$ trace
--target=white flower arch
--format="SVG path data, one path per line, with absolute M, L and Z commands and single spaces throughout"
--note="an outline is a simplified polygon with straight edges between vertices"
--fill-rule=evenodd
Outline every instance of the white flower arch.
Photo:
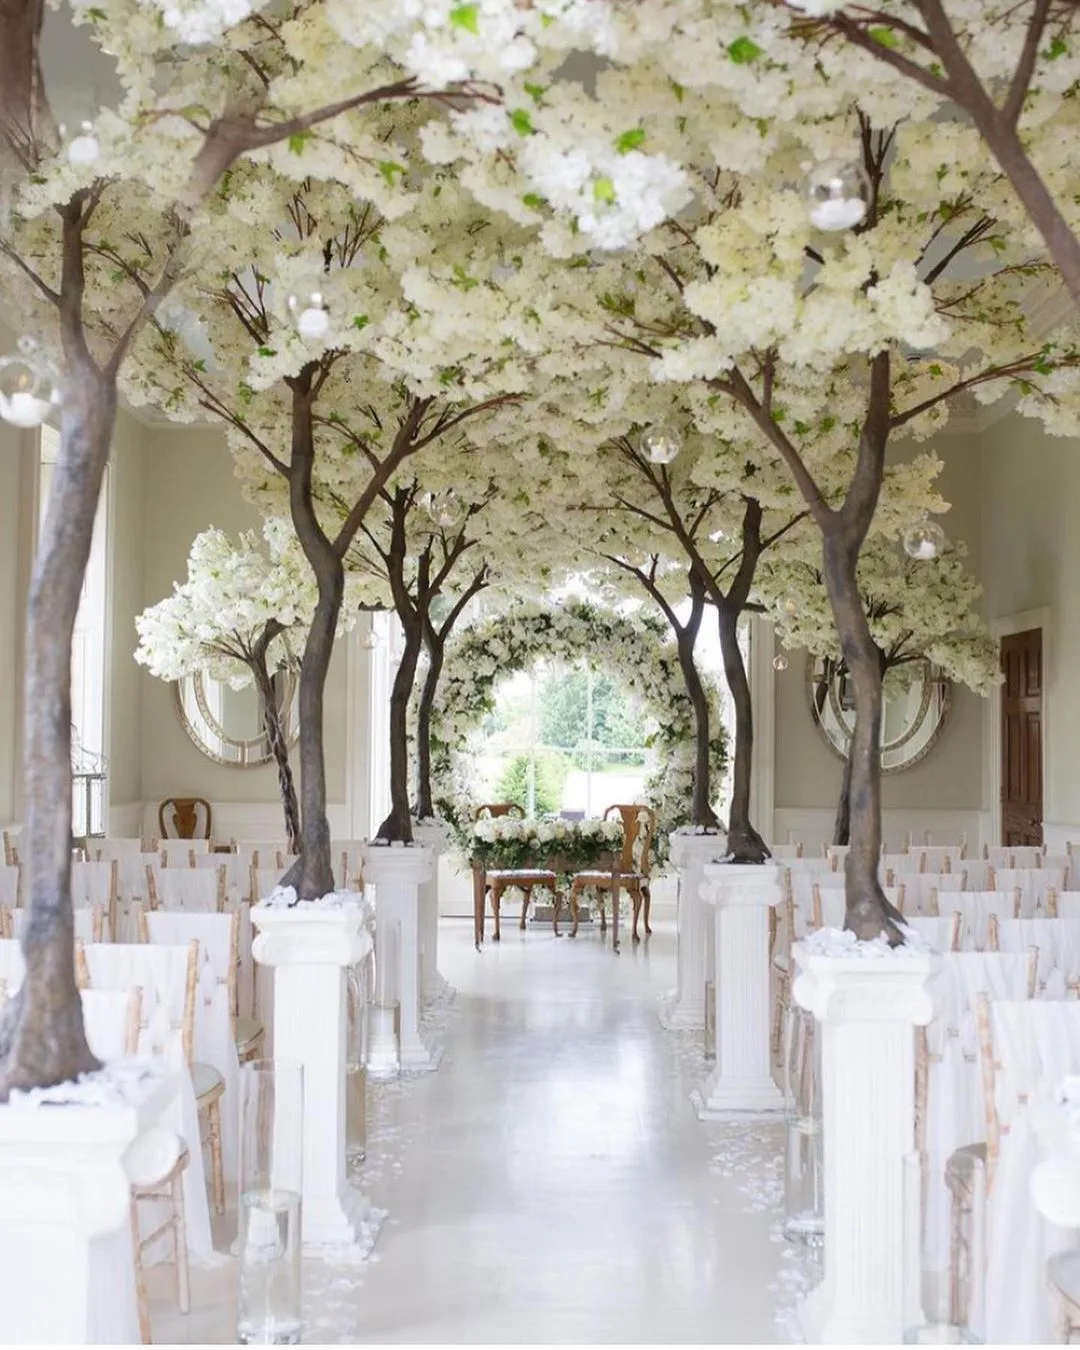
M 499 680 L 528 667 L 541 657 L 585 662 L 607 673 L 641 701 L 654 717 L 659 728 L 651 744 L 656 764 L 646 786 L 646 798 L 658 815 L 658 837 L 689 822 L 695 749 L 693 714 L 673 641 L 664 622 L 651 616 L 621 614 L 576 600 L 557 607 L 525 604 L 474 623 L 450 639 L 432 717 L 431 736 L 433 795 L 438 814 L 458 826 L 470 820 L 477 801 L 467 761 L 469 735 L 494 705 Z M 703 677 L 710 706 L 713 788 L 717 788 L 727 761 L 727 740 L 722 723 L 720 692 L 714 681 Z

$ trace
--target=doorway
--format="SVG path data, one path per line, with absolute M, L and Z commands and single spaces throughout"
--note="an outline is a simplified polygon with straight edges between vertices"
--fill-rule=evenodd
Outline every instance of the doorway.
M 1001 667 L 1004 678 L 1001 695 L 1001 841 L 1004 846 L 1041 846 L 1043 842 L 1043 774 L 1042 751 L 1043 688 L 1043 635 L 1041 627 L 1024 630 L 1001 638 Z

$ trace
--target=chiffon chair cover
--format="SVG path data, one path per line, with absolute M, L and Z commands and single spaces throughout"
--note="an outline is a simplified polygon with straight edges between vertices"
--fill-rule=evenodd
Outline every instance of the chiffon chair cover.
M 180 867 L 161 867 L 156 879 L 158 907 L 168 911 L 181 911 L 191 913 L 219 913 L 223 903 L 227 897 L 221 879 L 222 868 L 211 869 Z
M 268 897 L 276 888 L 287 869 L 282 869 L 275 866 L 267 868 L 261 867 L 251 869 L 251 888 L 255 893 L 250 897 L 253 904 Z
M 984 860 L 993 867 L 1008 868 L 1013 867 L 1013 849 L 1008 846 L 986 846 L 984 850 Z
M 20 867 L 14 866 L 0 865 L 0 904 L 13 910 L 17 907 L 19 900 Z
M 1019 900 L 1015 892 L 999 891 L 964 892 L 939 896 L 939 911 L 959 912 L 961 916 L 961 950 L 983 952 L 989 948 L 989 921 L 991 913 L 996 915 L 999 921 L 1018 917 L 1017 910 Z
M 362 850 L 367 846 L 364 840 L 340 840 L 332 843 L 331 855 L 336 887 L 340 890 L 362 891 L 363 887 L 362 872 L 363 867 Z
M 792 875 L 801 874 L 826 874 L 830 872 L 829 860 L 823 856 L 804 856 L 803 857 L 784 859 L 784 866 Z
M 986 1140 L 985 1113 L 975 1002 L 977 995 L 984 994 L 990 999 L 1028 999 L 1030 962 L 1027 953 L 945 952 L 932 989 L 934 1016 L 926 1030 L 927 1071 L 925 1145 L 927 1164 L 927 1214 L 928 1250 L 933 1253 L 937 1270 L 946 1270 L 949 1260 L 949 1194 L 945 1182 L 946 1163 L 956 1149 Z
M 891 871 L 895 874 L 906 874 L 920 871 L 920 855 L 916 853 L 902 852 L 904 853 L 882 853 L 881 864 L 887 872 Z
M 150 867 L 156 876 L 161 867 L 161 856 L 159 851 L 144 851 L 137 854 L 124 854 L 118 858 L 120 894 L 125 905 L 148 902 L 148 889 L 146 868 Z
M 894 880 L 903 882 L 905 891 L 905 914 L 934 916 L 936 903 L 939 916 L 946 906 L 940 897 L 942 892 L 957 892 L 967 889 L 966 872 L 962 870 L 954 873 L 936 872 L 893 874 Z
M 269 867 L 277 866 L 279 855 L 283 865 L 287 867 L 290 856 L 288 845 L 284 840 L 234 840 L 232 842 L 233 853 L 242 859 L 242 866 L 248 875 L 252 866 Z
M 1080 891 L 1056 891 L 1053 900 L 1058 918 L 1080 919 Z
M 139 1045 L 139 1056 L 151 1059 L 157 1051 L 180 1080 L 180 1091 L 159 1122 L 186 1140 L 191 1158 L 182 1179 L 190 1260 L 205 1267 L 220 1264 L 227 1259 L 214 1251 L 210 1222 L 210 1212 L 195 1093 L 183 1046 L 183 1027 L 189 946 L 132 943 L 94 944 L 84 948 L 91 989 L 127 990 L 136 985 L 143 990 Z M 149 1250 L 147 1260 L 162 1259 L 171 1253 L 171 1243 L 166 1239 Z
M 9 997 L 15 993 L 21 985 L 25 975 L 25 963 L 20 942 L 14 939 L 0 939 L 0 983 L 4 986 Z
M 964 847 L 953 845 L 918 845 L 910 847 L 909 852 L 919 857 L 918 871 L 933 872 L 958 872 L 968 865 L 963 859 Z
M 1046 1279 L 1047 1258 L 1077 1244 L 1077 1232 L 1058 1228 L 1041 1218 L 1030 1196 L 1030 1176 L 1042 1157 L 1034 1128 L 1032 1106 L 1057 1087 L 1063 1077 L 1080 1072 L 1080 1002 L 1073 1000 L 1038 1000 L 1033 1002 L 995 1001 L 990 1010 L 995 1067 L 995 1099 L 1001 1131 L 1000 1150 L 989 1195 L 984 1338 L 987 1343 L 1045 1344 L 1055 1340 L 1053 1306 Z
M 1040 846 L 991 846 L 984 850 L 985 859 L 993 866 L 1008 869 L 1038 868 L 1042 865 L 1044 853 Z
M 112 892 L 114 862 L 110 860 L 101 862 L 93 861 L 74 861 L 71 867 L 71 889 L 73 905 L 101 905 L 108 909 Z M 116 870 L 118 883 L 119 875 L 119 868 L 117 864 Z
M 937 952 L 949 952 L 952 948 L 954 927 L 959 928 L 952 914 L 937 916 L 916 915 L 909 917 L 905 915 L 906 926 L 915 932 Z
M 157 945 L 185 945 L 193 940 L 199 941 L 200 973 L 196 1001 L 193 1054 L 195 1061 L 213 1066 L 225 1080 L 225 1091 L 221 1104 L 223 1158 L 226 1179 L 236 1179 L 239 1129 L 239 1064 L 234 1036 L 231 1004 L 232 964 L 239 952 L 239 913 L 181 913 L 143 910 L 150 942 Z M 237 942 L 234 950 L 233 923 L 237 926 Z
M 1053 1000 L 1075 997 L 1080 991 L 1080 918 L 1048 918 L 1022 919 L 1001 920 L 997 922 L 998 950 L 1005 952 L 1025 952 L 1032 947 L 1038 948 L 1037 980 L 1039 996 Z
M 1018 889 L 1021 894 L 1021 918 L 1032 918 L 1045 915 L 1047 892 L 1052 889 L 1058 892 L 1064 891 L 1067 874 L 1066 868 L 1020 868 L 995 870 L 995 889 L 1006 890 Z
M 850 845 L 827 845 L 825 851 L 825 856 L 829 864 L 830 870 L 837 871 L 842 871 L 844 867 L 846 858 L 850 850 Z
M 221 867 L 225 867 L 227 895 L 231 898 L 239 898 L 246 895 L 248 879 L 243 860 L 240 856 L 234 853 L 204 853 L 195 855 L 196 869 L 212 871 Z
M 85 1032 L 90 1050 L 99 1059 L 105 1062 L 128 1057 L 128 1039 L 133 996 L 141 1000 L 141 992 L 134 986 L 129 990 L 88 989 L 80 991 Z M 138 1026 L 139 1012 L 136 1006 L 135 1021 Z
M 86 943 L 100 941 L 110 941 L 108 917 L 107 911 L 100 907 L 83 906 L 74 908 L 74 936 Z M 29 924 L 31 910 L 21 909 L 11 913 L 11 937 L 20 941 Z M 100 939 L 95 932 L 95 920 L 101 923 L 101 934 Z
M 802 851 L 803 845 L 796 843 L 770 845 L 770 852 L 774 860 L 778 862 L 786 862 L 799 859 L 803 856 Z
M 196 865 L 195 861 L 199 855 L 189 846 L 192 841 L 179 840 L 177 841 L 163 841 L 159 852 L 160 864 L 162 868 L 189 868 Z
M 989 882 L 989 875 L 991 864 L 984 859 L 964 859 L 961 866 L 966 873 L 966 884 L 965 889 L 975 891 L 982 891 L 990 889 Z
M 812 919 L 815 923 L 820 914 L 820 928 L 843 928 L 846 914 L 846 889 L 843 883 L 845 879 L 842 874 L 838 878 L 840 885 L 821 885 L 822 878 L 817 879 L 817 896 L 812 913 Z M 895 907 L 900 909 L 904 898 L 902 885 L 897 887 L 882 887 L 887 900 Z
M 97 861 L 109 861 L 117 859 L 129 858 L 143 851 L 143 844 L 140 837 L 109 837 L 96 841 L 91 851 L 92 858 Z
M 1063 853 L 1059 854 L 1044 854 L 1041 860 L 1040 866 L 1045 869 L 1063 869 L 1066 873 L 1066 886 L 1070 880 L 1073 861 L 1072 854 Z

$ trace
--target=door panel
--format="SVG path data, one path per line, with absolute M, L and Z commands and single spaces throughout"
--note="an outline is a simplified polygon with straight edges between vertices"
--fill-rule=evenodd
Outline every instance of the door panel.
M 1002 735 L 1002 842 L 1006 845 L 1041 845 L 1043 841 L 1042 760 L 1042 634 L 1040 628 L 1002 638 L 1001 667 L 1004 677 L 1001 695 Z

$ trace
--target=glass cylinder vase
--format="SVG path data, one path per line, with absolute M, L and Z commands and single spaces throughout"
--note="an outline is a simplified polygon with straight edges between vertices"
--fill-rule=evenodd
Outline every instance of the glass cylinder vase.
M 371 1003 L 373 994 L 374 970 L 373 954 L 369 953 L 365 961 L 347 970 L 346 1118 L 346 1166 L 351 1170 L 366 1159 L 367 1126 L 366 1086 Z
M 974 1275 L 981 1269 L 982 1253 L 979 1231 L 985 1204 L 984 1168 L 981 1158 L 970 1157 L 973 1219 L 963 1242 L 953 1238 L 948 1267 L 943 1268 L 931 1235 L 929 1219 L 927 1156 L 914 1151 L 904 1157 L 903 1211 L 904 1344 L 979 1344 L 980 1339 L 969 1326 L 970 1290 Z
M 301 1337 L 301 1214 L 303 1123 L 303 1067 L 264 1059 L 244 1065 L 241 1072 L 239 1175 L 237 1340 L 241 1344 L 298 1344 Z
M 785 1155 L 785 1236 L 812 1246 L 820 1246 L 824 1240 L 824 1143 L 821 1086 L 820 1034 L 814 1016 L 807 1010 L 793 1005 L 787 1016 L 784 1052 L 786 1124 Z

